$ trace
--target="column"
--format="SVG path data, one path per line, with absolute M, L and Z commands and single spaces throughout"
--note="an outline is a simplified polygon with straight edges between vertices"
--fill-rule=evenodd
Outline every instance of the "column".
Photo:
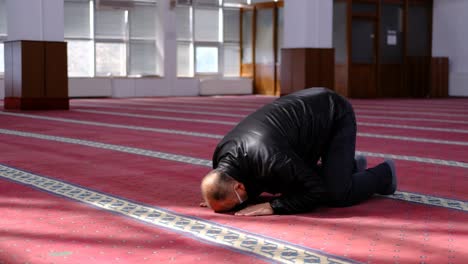
M 284 2 L 284 35 L 282 52 L 281 75 L 281 94 L 284 95 L 299 90 L 312 87 L 325 87 L 330 89 L 334 89 L 334 50 L 332 45 L 333 21 L 333 1 L 327 0 L 295 0 Z
M 67 48 L 64 39 L 64 0 L 6 0 L 7 16 L 7 31 L 8 37 L 5 43 L 5 99 L 4 103 L 6 109 L 69 109 L 67 63 Z

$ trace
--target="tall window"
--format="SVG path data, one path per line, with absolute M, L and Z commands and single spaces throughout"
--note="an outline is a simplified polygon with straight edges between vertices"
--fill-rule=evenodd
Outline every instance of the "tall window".
M 176 10 L 177 20 L 178 77 L 191 77 L 195 75 L 201 76 L 205 75 L 235 77 L 240 76 L 240 13 L 239 8 L 240 4 L 247 4 L 248 0 L 193 0 L 191 4 L 181 5 L 177 6 Z
M 91 0 L 65 0 L 65 39 L 68 43 L 68 51 L 69 77 L 117 76 L 144 76 L 157 74 L 156 63 L 156 6 L 155 1 L 122 1 L 120 5 L 114 7 L 104 1 L 98 6 Z
M 5 0 L 0 0 L 0 75 L 3 75 L 4 71 L 4 46 L 3 41 L 5 41 L 7 36 L 6 15 L 6 5 Z

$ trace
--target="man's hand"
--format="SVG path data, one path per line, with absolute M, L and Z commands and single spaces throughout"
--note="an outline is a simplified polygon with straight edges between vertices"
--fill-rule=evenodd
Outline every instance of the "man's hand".
M 208 205 L 205 201 L 201 201 L 203 202 L 200 202 L 199 206 L 202 207 L 208 207 Z
M 268 202 L 267 203 L 263 203 L 250 206 L 247 207 L 235 213 L 236 216 L 257 216 L 270 215 L 274 214 L 273 210 Z

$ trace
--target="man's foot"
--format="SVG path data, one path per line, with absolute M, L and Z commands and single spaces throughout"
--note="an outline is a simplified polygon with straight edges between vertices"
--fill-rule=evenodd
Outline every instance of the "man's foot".
M 383 162 L 387 165 L 388 165 L 391 171 L 391 181 L 386 189 L 385 188 L 383 192 L 380 192 L 380 194 L 385 195 L 389 195 L 394 194 L 397 188 L 397 181 L 396 168 L 393 160 L 389 159 L 388 159 Z
M 355 157 L 356 167 L 357 172 L 362 172 L 366 170 L 367 168 L 367 160 L 365 156 L 363 155 L 358 155 Z

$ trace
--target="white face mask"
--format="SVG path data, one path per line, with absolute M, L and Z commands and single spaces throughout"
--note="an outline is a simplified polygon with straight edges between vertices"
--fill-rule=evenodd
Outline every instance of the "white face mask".
M 239 201 L 239 204 L 242 204 L 244 202 L 241 198 L 237 191 L 236 190 L 235 188 L 234 190 Z

